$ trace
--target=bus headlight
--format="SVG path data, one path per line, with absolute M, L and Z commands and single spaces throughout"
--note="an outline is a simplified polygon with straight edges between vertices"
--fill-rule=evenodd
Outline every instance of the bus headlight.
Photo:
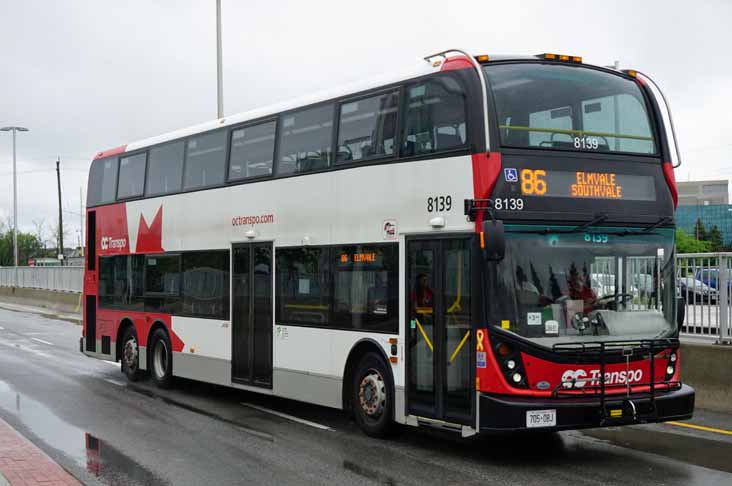
M 506 367 L 510 370 L 514 370 L 516 367 L 516 362 L 513 360 L 510 360 L 506 361 Z
M 666 370 L 667 375 L 671 375 L 671 377 L 674 373 L 674 371 L 675 371 L 673 366 L 669 365 Z
M 521 374 L 517 372 L 518 373 L 513 373 L 512 377 L 512 381 L 516 384 L 522 383 L 521 382 L 523 378 Z

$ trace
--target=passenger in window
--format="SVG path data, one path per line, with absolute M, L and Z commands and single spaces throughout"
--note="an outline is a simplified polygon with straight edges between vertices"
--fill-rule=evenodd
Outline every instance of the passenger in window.
M 429 276 L 425 273 L 419 273 L 417 277 L 414 289 L 411 294 L 410 298 L 413 305 L 418 308 L 421 307 L 431 308 L 433 304 L 433 293 L 429 285 Z

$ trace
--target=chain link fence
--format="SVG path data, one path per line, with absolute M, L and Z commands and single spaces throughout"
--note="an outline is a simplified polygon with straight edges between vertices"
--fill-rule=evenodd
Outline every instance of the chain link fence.
M 41 289 L 65 292 L 81 293 L 83 289 L 83 284 L 84 266 L 71 267 L 17 267 L 17 280 L 19 288 L 26 288 Z M 4 267 L 0 269 L 0 287 L 13 287 L 16 280 L 15 274 L 16 270 L 14 267 Z

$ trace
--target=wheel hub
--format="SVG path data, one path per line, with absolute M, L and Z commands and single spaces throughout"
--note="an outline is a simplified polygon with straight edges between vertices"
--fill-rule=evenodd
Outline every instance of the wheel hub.
M 359 398 L 360 404 L 363 410 L 368 416 L 377 417 L 381 415 L 385 407 L 386 399 L 386 387 L 382 376 L 378 371 L 371 369 L 362 380 L 359 387 Z
M 136 338 L 132 337 L 126 341 L 124 348 L 123 357 L 126 368 L 133 372 L 137 370 L 138 356 L 138 352 L 139 354 Z

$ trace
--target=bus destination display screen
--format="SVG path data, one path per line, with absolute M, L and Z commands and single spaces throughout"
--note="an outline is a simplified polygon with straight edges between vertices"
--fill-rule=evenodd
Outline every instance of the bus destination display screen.
M 612 172 L 562 171 L 538 169 L 521 169 L 519 181 L 522 195 L 527 196 L 560 197 L 582 199 L 625 200 L 636 201 L 655 201 L 655 191 L 654 180 L 652 176 L 620 174 Z

